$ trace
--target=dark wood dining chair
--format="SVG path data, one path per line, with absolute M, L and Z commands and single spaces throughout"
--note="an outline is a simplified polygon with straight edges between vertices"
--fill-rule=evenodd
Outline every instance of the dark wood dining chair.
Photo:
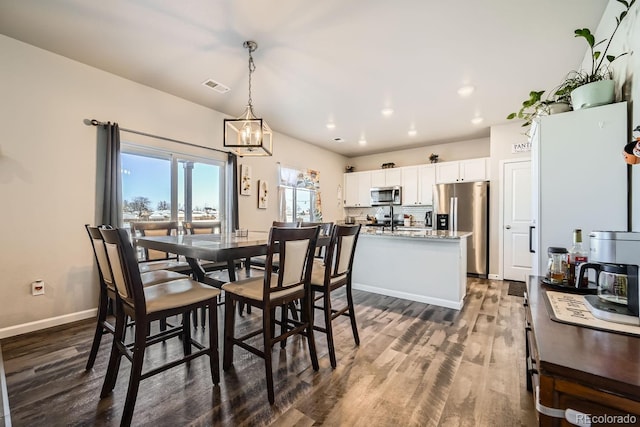
M 109 262 L 110 270 L 116 289 L 116 324 L 109 362 L 100 396 L 104 397 L 111 393 L 115 385 L 122 355 L 131 361 L 130 379 L 121 421 L 121 425 L 130 425 L 139 388 L 140 381 L 154 375 L 203 355 L 209 355 L 212 383 L 219 384 L 218 330 L 217 319 L 217 301 L 220 291 L 189 278 L 180 279 L 144 287 L 141 280 L 136 254 L 131 244 L 127 231 L 123 229 L 101 229 Z M 171 361 L 142 373 L 146 347 L 174 337 L 181 337 L 184 356 L 180 359 Z M 190 314 L 194 309 L 209 307 L 208 348 L 191 338 L 191 329 Z M 146 336 L 150 322 L 175 315 L 182 315 L 182 323 L 157 334 Z M 125 315 L 135 321 L 135 335 L 133 347 L 124 344 Z M 192 346 L 196 347 L 197 351 L 192 352 Z
M 335 368 L 337 364 L 336 359 L 332 323 L 336 318 L 343 315 L 350 318 L 353 335 L 356 345 L 360 343 L 357 327 L 352 294 L 352 269 L 357 241 L 359 236 L 361 225 L 348 226 L 344 225 L 334 225 L 330 243 L 326 250 L 324 265 L 315 262 L 311 280 L 311 287 L 314 309 L 319 309 L 323 311 L 325 327 L 314 325 L 314 329 L 325 333 L 327 337 L 328 348 L 331 366 Z M 338 309 L 333 307 L 331 295 L 333 291 L 345 286 L 346 300 L 346 305 Z M 315 305 L 318 300 L 323 300 L 323 305 Z
M 248 263 L 251 266 L 255 266 L 261 268 L 265 268 L 266 264 L 266 255 L 261 255 L 259 256 L 251 257 Z M 300 226 L 300 222 L 291 222 L 273 221 L 272 227 L 289 228 L 296 228 Z M 272 264 L 273 269 L 275 272 L 279 268 L 279 264 L 278 255 L 276 254 Z
M 320 236 L 330 236 L 333 228 L 334 222 L 302 222 L 301 225 L 303 227 L 316 226 L 320 226 Z M 315 261 L 323 261 L 325 256 L 326 250 L 326 246 L 318 246 L 314 255 Z
M 89 236 L 98 270 L 99 280 L 99 297 L 96 328 L 88 360 L 86 366 L 86 370 L 90 370 L 93 366 L 98 352 L 102 336 L 107 333 L 113 334 L 115 329 L 114 325 L 108 321 L 108 316 L 109 306 L 115 307 L 116 289 L 112 278 L 102 235 L 99 227 L 91 226 L 85 223 L 85 228 Z M 188 276 L 175 272 L 166 270 L 157 270 L 140 274 L 143 286 L 150 286 L 167 281 L 187 278 Z M 166 329 L 164 319 L 162 319 L 162 328 Z M 109 226 L 102 226 L 102 228 L 112 228 Z
M 144 248 L 138 248 L 136 244 L 136 237 L 166 236 L 177 235 L 179 231 L 179 225 L 177 221 L 145 221 L 141 222 L 130 222 L 132 239 L 137 254 L 142 253 L 142 258 L 138 259 L 141 271 L 150 271 L 158 269 L 171 270 L 187 274 L 191 273 L 191 268 L 187 262 L 180 259 L 177 255 L 152 249 Z
M 222 288 L 225 292 L 225 315 L 223 369 L 229 371 L 233 362 L 233 349 L 236 345 L 264 359 L 267 385 L 268 400 L 272 405 L 275 399 L 272 366 L 272 349 L 275 344 L 295 334 L 302 334 L 306 336 L 313 369 L 319 370 L 312 325 L 310 321 L 312 304 L 309 284 L 314 252 L 318 235 L 318 227 L 296 228 L 288 228 L 272 227 L 269 234 L 267 260 L 264 275 L 260 278 L 251 278 L 225 284 Z M 235 337 L 235 305 L 239 302 L 262 309 L 262 328 L 244 334 L 240 337 Z M 286 325 L 281 323 L 280 334 L 276 336 L 275 325 L 276 319 L 275 314 L 277 306 L 283 308 L 295 300 L 303 300 L 301 321 L 290 320 Z M 262 335 L 262 349 L 248 344 L 247 340 L 260 334 Z M 280 255 L 280 268 L 277 274 L 273 272 L 273 259 L 276 254 Z

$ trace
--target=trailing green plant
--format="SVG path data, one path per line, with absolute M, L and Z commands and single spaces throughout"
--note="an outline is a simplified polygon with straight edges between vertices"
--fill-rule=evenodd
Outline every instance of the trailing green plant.
M 547 100 L 543 100 L 542 95 L 546 92 L 544 91 L 531 91 L 529 94 L 529 98 L 523 101 L 521 108 L 518 112 L 514 112 L 508 115 L 506 119 L 512 119 L 516 118 L 524 120 L 523 127 L 528 126 L 531 124 L 534 118 L 542 114 L 549 114 L 549 105 L 555 101 Z

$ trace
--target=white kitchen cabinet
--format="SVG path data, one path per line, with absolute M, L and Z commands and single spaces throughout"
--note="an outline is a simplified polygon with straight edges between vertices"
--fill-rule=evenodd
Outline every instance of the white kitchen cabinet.
M 418 166 L 410 166 L 401 168 L 402 176 L 402 205 L 418 205 L 419 196 L 418 173 Z
M 459 169 L 460 163 L 457 161 L 453 161 L 449 162 L 436 163 L 436 183 L 446 183 L 459 182 L 460 174 Z
M 461 181 L 485 181 L 490 179 L 489 170 L 489 158 L 479 158 L 477 159 L 472 159 L 464 160 L 460 161 L 460 177 Z
M 419 200 L 421 205 L 433 205 L 433 187 L 436 182 L 436 170 L 435 165 L 424 165 L 418 167 L 419 187 L 419 193 L 420 197 Z
M 531 190 L 532 196 L 532 221 L 529 232 L 530 250 L 532 254 L 532 275 L 546 275 L 547 251 L 549 246 L 571 248 L 574 228 L 582 229 L 583 247 L 588 253 L 590 249 L 589 233 L 596 230 L 626 230 L 628 203 L 627 166 L 621 153 L 627 141 L 627 104 L 623 102 L 540 117 L 531 129 L 532 152 Z
M 402 204 L 406 206 L 416 206 L 432 205 L 433 201 L 433 185 L 435 184 L 436 172 L 435 165 L 422 165 L 420 166 L 411 166 L 401 168 L 402 172 L 402 183 L 403 199 Z
M 402 179 L 401 168 L 389 168 L 391 169 L 386 169 L 371 171 L 371 187 L 382 187 L 397 186 L 402 185 Z
M 489 158 L 478 158 L 458 161 L 444 162 L 436 164 L 436 183 L 469 182 L 490 180 L 489 167 Z
M 345 197 L 344 202 L 344 207 L 369 207 L 370 205 L 371 172 L 367 171 L 363 172 L 344 173 L 344 193 Z

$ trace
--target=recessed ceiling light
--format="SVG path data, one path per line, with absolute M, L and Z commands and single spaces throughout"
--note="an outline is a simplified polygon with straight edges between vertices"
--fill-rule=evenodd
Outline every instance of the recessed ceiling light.
M 335 129 L 336 125 L 334 124 L 336 123 L 330 122 L 326 124 L 326 128 L 332 130 L 330 129 Z
M 411 137 L 413 137 L 417 135 L 417 130 L 415 129 L 411 129 L 408 131 L 408 135 Z
M 465 85 L 465 86 L 460 87 L 457 92 L 461 97 L 467 97 L 471 95 L 474 91 L 475 90 L 474 86 L 469 85 Z
M 388 107 L 383 109 L 382 108 L 381 112 L 383 116 L 387 117 L 391 116 L 394 112 L 395 111 L 391 108 Z
M 483 118 L 481 117 L 474 117 L 471 121 L 472 124 L 477 125 L 483 122 Z
M 358 141 L 359 145 L 363 146 L 367 144 L 367 142 L 365 138 L 362 138 Z

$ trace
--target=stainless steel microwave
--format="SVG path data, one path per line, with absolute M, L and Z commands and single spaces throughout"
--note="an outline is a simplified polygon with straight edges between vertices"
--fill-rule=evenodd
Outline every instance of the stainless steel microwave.
M 371 199 L 371 205 L 374 206 L 397 205 L 401 205 L 402 201 L 402 190 L 400 186 L 394 186 L 392 187 L 376 187 L 370 189 Z

